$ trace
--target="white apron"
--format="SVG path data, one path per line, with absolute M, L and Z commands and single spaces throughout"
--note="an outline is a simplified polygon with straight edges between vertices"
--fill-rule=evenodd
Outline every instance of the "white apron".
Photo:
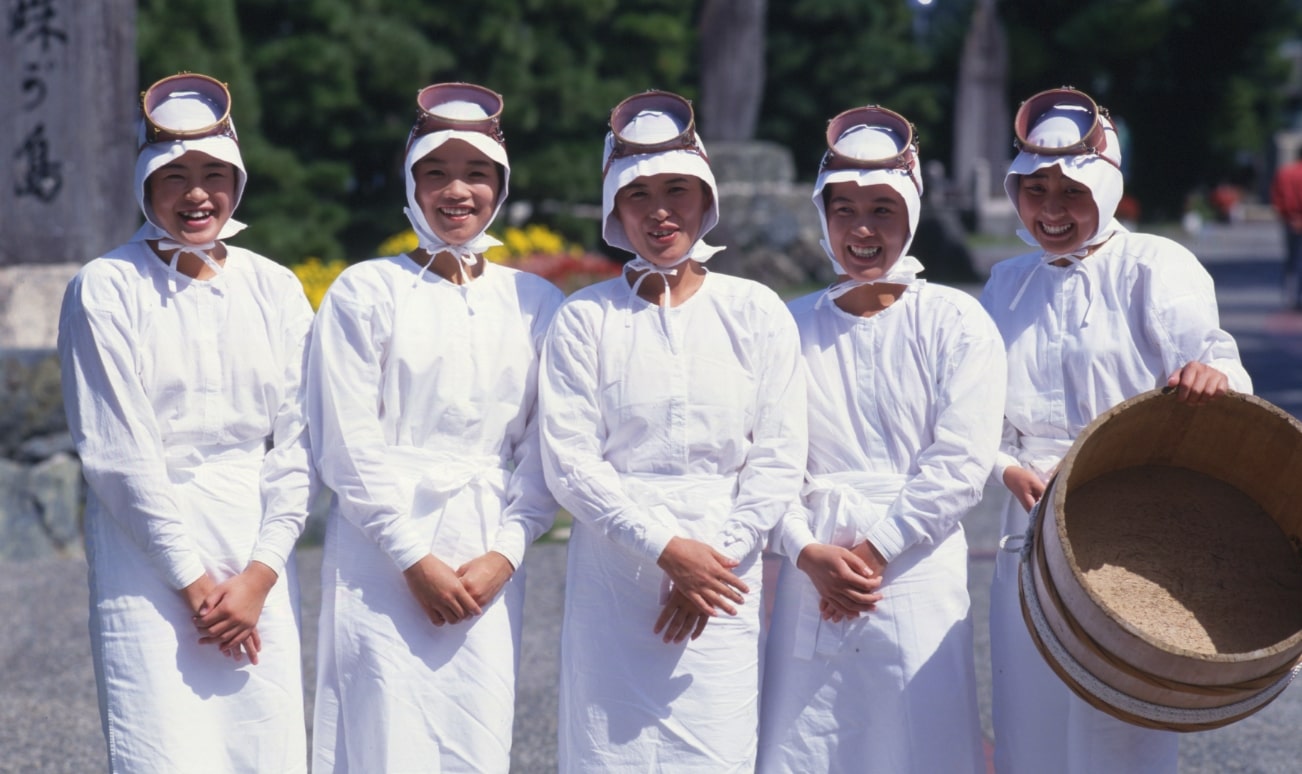
M 807 575 L 785 560 L 779 577 L 773 623 L 766 649 L 758 772 L 777 772 L 980 772 L 982 761 L 974 679 L 954 680 L 955 675 L 972 675 L 972 628 L 966 584 L 967 543 L 960 527 L 934 547 L 916 546 L 888 564 L 883 585 L 884 598 L 875 611 L 841 622 L 824 621 L 819 614 L 819 593 Z M 817 542 L 850 547 L 864 540 L 877 520 L 883 519 L 908 478 L 904 475 L 845 472 L 816 477 L 805 487 L 804 500 L 813 513 L 811 524 Z M 946 730 L 944 739 L 927 740 L 937 728 Z
M 179 772 L 306 772 L 297 599 L 297 580 L 292 557 L 269 595 L 257 626 L 262 642 L 259 665 L 227 658 L 212 644 L 199 645 L 191 611 L 180 594 L 149 569 L 150 560 L 90 491 L 85 524 L 91 595 L 91 644 L 111 771 L 174 773 Z M 240 446 L 168 449 L 167 468 L 188 531 L 208 573 L 219 583 L 243 571 L 254 548 L 259 522 L 230 515 L 261 513 L 260 476 L 265 447 L 260 441 Z M 173 668 L 141 670 L 140 665 L 165 665 Z
M 347 518 L 332 512 L 323 563 L 323 608 L 320 622 L 319 683 L 315 729 L 315 772 L 506 772 L 509 768 L 514 692 L 525 578 L 521 567 L 481 615 L 443 627 L 433 626 L 387 555 Z M 502 511 L 508 473 L 494 457 L 456 457 L 413 447 L 390 447 L 386 463 L 411 504 L 411 522 L 433 554 L 453 568 L 490 550 Z
M 647 771 L 719 773 L 753 771 L 758 719 L 758 681 L 761 566 L 757 550 L 732 571 L 753 590 L 733 617 L 722 613 L 710 621 L 699 639 L 667 644 L 652 630 L 670 590 L 666 574 L 655 564 L 617 546 L 587 524 L 576 520 L 569 544 L 565 617 L 562 635 L 559 756 L 561 772 Z M 716 534 L 732 510 L 736 477 L 699 475 L 623 475 L 619 479 L 630 498 L 675 520 L 688 538 L 705 541 Z

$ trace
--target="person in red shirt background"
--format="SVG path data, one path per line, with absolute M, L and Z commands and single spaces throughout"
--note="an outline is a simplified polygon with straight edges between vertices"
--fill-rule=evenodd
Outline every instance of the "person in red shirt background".
M 1302 269 L 1302 150 L 1298 150 L 1292 162 L 1281 167 L 1276 174 L 1272 183 L 1271 200 L 1284 225 L 1286 252 L 1284 272 L 1286 300 L 1294 310 L 1302 310 L 1302 280 L 1298 277 Z

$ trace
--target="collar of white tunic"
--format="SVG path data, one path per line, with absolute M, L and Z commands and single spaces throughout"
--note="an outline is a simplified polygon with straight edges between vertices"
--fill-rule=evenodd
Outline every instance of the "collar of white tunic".
M 1060 268 L 1066 271 L 1079 271 L 1083 280 L 1086 305 L 1080 324 L 1082 327 L 1088 324 L 1094 295 L 1093 281 L 1085 263 L 1087 259 L 1096 264 L 1103 259 L 1112 237 L 1121 234 L 1129 233 L 1125 226 L 1114 219 L 1104 231 L 1108 237 L 1098 244 L 1091 254 L 1085 245 L 1079 250 L 1069 254 L 1042 253 L 1036 263 L 1025 275 L 1008 308 L 1010 312 L 1016 309 L 1025 292 L 1037 274 L 1044 269 Z M 1053 267 L 1054 262 L 1067 259 L 1069 265 L 1065 267 Z M 1023 239 L 1031 239 L 1028 232 Z
M 815 310 L 819 309 L 825 303 L 831 301 L 860 287 L 876 284 L 896 284 L 908 286 L 924 284 L 925 280 L 920 279 L 916 276 L 924 270 L 923 264 L 914 256 L 906 255 L 900 258 L 881 276 L 872 280 L 849 279 L 835 283 L 826 289 L 815 304 Z

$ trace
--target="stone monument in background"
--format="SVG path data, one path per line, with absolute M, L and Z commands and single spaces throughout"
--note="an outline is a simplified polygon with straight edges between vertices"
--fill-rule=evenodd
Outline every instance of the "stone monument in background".
M 1011 233 L 1010 219 L 1016 216 L 1003 190 L 1003 176 L 1012 157 L 1012 117 L 1007 96 L 1008 82 L 1008 44 L 998 17 L 995 0 L 977 0 L 960 59 L 954 125 L 953 182 L 965 207 L 974 214 L 974 231 Z
M 704 0 L 699 24 L 701 75 L 697 117 L 719 187 L 721 220 L 707 241 L 729 247 L 711 261 L 712 269 L 754 279 L 776 287 L 804 285 L 814 279 L 830 280 L 830 266 L 817 243 L 822 236 L 816 212 L 809 200 L 810 186 L 796 185 L 794 160 L 789 149 L 776 143 L 753 139 L 764 93 L 766 0 Z
M 0 188 L 0 559 L 80 552 L 81 476 L 64 420 L 56 352 L 57 318 L 65 285 L 81 265 L 127 239 L 140 221 L 131 182 L 134 165 L 137 70 L 135 51 L 135 0 L 6 0 L 0 26 L 0 138 L 5 156 L 5 176 Z

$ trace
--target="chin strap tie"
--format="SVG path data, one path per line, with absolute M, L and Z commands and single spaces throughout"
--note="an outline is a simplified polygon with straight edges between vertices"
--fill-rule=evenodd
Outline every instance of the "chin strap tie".
M 485 252 L 492 247 L 504 244 L 484 231 L 461 245 L 449 244 L 424 227 L 423 218 L 417 218 L 410 208 L 404 208 L 404 212 L 418 238 L 420 248 L 427 252 L 430 258 L 417 275 L 413 287 L 418 284 L 439 253 L 444 252 L 449 253 L 458 259 L 462 283 L 458 286 L 463 298 L 470 308 L 469 287 L 472 278 L 466 269 L 474 266 Z
M 172 255 L 168 262 L 169 270 L 169 290 L 173 293 L 178 291 L 181 274 L 178 268 L 179 259 L 183 253 L 195 255 L 219 277 L 224 271 L 224 267 L 211 256 L 209 252 L 217 248 L 218 242 L 212 241 L 198 245 L 182 243 L 168 237 L 158 239 L 158 250 L 165 252 L 171 251 Z
M 881 277 L 871 280 L 848 279 L 834 283 L 823 292 L 815 304 L 816 312 L 827 302 L 832 301 L 860 287 L 876 284 L 893 284 L 908 285 L 916 283 L 921 284 L 926 282 L 917 277 L 925 268 L 916 257 L 906 255 L 897 260 Z

